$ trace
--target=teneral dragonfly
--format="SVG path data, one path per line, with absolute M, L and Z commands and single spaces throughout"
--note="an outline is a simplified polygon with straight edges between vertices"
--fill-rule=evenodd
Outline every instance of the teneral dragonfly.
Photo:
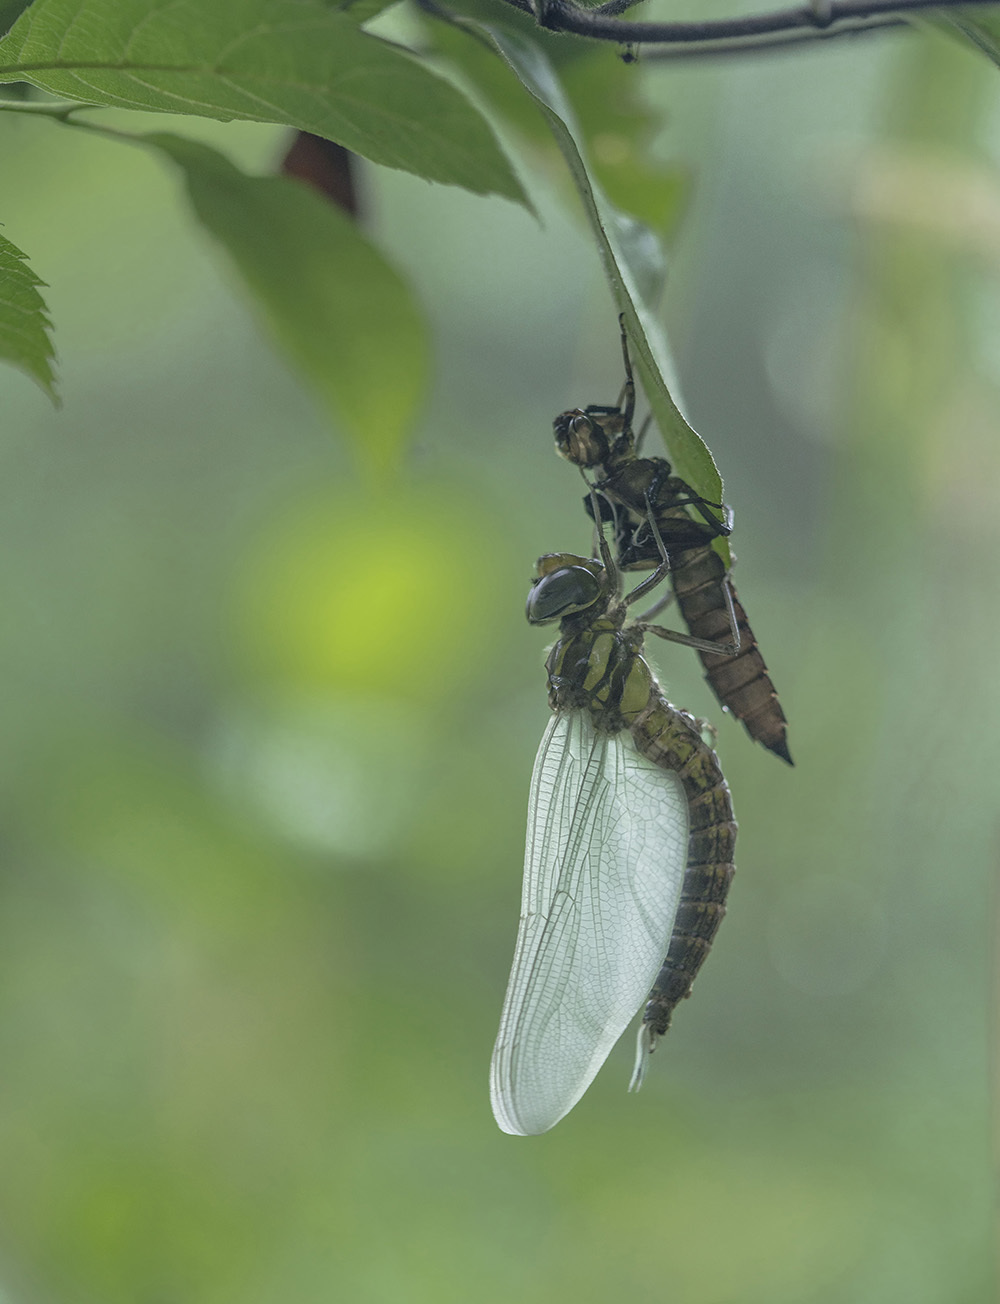
M 594 485 L 614 522 L 618 566 L 627 571 L 657 568 L 666 560 L 675 597 L 698 650 L 707 681 L 721 704 L 741 720 L 751 737 L 792 765 L 787 739 L 787 722 L 766 666 L 722 559 L 712 547 L 713 539 L 731 534 L 733 517 L 726 505 L 708 502 L 673 472 L 667 459 L 639 457 L 632 425 L 635 405 L 635 389 L 625 329 L 622 322 L 622 347 L 627 376 L 620 405 L 591 407 L 563 412 L 554 423 L 557 451 L 583 471 L 596 473 Z
M 703 741 L 696 719 L 668 703 L 642 654 L 643 635 L 656 628 L 626 621 L 627 605 L 650 585 L 648 580 L 624 601 L 618 595 L 617 570 L 602 537 L 602 560 L 558 553 L 540 558 L 526 614 L 534 625 L 560 621 L 560 635 L 546 661 L 552 718 L 539 748 L 531 781 L 521 913 L 515 953 L 491 1067 L 491 1098 L 495 1118 L 503 1131 L 524 1136 L 547 1131 L 575 1105 L 646 998 L 631 1086 L 640 1086 L 648 1057 L 669 1026 L 674 1008 L 688 994 L 724 915 L 736 832 L 729 790 L 713 750 Z

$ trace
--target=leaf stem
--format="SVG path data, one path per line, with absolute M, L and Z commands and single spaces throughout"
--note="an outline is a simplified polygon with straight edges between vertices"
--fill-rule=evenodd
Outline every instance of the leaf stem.
M 101 107 L 96 105 L 77 103 L 55 102 L 36 102 L 8 99 L 0 97 L 0 112 L 8 112 L 47 117 L 63 121 L 68 121 L 71 115 L 81 110 Z

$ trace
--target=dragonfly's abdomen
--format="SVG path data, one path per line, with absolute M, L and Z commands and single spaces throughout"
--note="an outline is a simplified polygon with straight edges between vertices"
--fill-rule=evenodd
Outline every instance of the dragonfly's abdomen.
M 675 1006 L 689 995 L 695 978 L 708 953 L 725 912 L 725 902 L 734 871 L 732 860 L 737 829 L 730 794 L 715 753 L 702 739 L 692 717 L 673 708 L 658 695 L 631 728 L 638 750 L 658 764 L 679 774 L 687 796 L 690 820 L 687 865 L 683 889 L 666 957 L 649 995 L 643 1018 L 650 1048 L 668 1029 Z
M 727 577 L 723 561 L 711 547 L 701 547 L 684 552 L 671 572 L 671 579 L 683 617 L 692 635 L 710 641 L 729 643 L 732 637 L 724 585 L 728 582 L 741 644 L 739 652 L 732 658 L 704 651 L 698 651 L 708 682 L 720 703 L 740 719 L 750 736 L 791 764 L 792 760 L 787 746 L 787 723 L 765 663 L 731 581 Z

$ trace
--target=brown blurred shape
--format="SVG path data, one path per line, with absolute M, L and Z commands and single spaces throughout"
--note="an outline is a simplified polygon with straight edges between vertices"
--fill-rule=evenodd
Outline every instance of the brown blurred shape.
M 300 179 L 322 193 L 336 205 L 355 218 L 359 217 L 360 207 L 356 185 L 354 155 L 343 146 L 307 132 L 299 131 L 283 159 L 280 170 L 282 174 Z

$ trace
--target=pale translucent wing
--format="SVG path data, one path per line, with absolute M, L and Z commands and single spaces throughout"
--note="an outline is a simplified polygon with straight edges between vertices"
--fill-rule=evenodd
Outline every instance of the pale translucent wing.
M 547 1131 L 575 1105 L 647 995 L 665 956 L 680 895 L 687 854 L 688 808 L 680 778 L 639 754 L 627 730 L 613 736 L 596 732 L 588 712 L 563 712 L 552 719 L 540 744 L 531 781 L 521 916 L 514 958 L 491 1067 L 491 1100 L 496 1121 L 505 1132 L 524 1135 Z

